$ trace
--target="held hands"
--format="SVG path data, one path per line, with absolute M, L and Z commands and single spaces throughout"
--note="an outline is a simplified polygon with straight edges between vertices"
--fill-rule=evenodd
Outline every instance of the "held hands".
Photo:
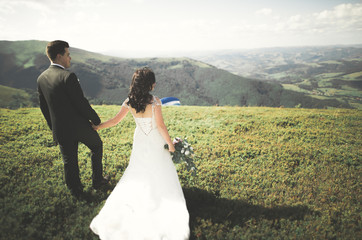
M 92 128 L 96 131 L 98 131 L 100 129 L 99 126 L 100 125 L 94 125 L 92 122 Z

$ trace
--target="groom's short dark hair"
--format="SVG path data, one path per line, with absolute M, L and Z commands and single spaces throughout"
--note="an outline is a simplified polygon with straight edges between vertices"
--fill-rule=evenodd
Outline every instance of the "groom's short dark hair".
M 57 54 L 65 55 L 64 54 L 65 52 L 65 48 L 69 48 L 69 44 L 67 42 L 60 40 L 54 40 L 56 41 L 49 42 L 46 48 L 46 53 L 49 59 L 53 61 L 56 59 Z

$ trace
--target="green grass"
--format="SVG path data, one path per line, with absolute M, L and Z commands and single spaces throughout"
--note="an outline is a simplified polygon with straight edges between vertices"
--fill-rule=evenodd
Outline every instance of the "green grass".
M 177 166 L 179 176 L 184 192 L 190 214 L 191 239 L 361 239 L 361 198 L 362 112 L 358 110 L 335 109 L 331 110 L 243 107 L 181 107 L 163 107 L 164 119 L 172 137 L 187 137 L 194 148 L 198 175 L 193 178 L 182 164 Z M 98 239 L 89 229 L 90 222 L 102 207 L 110 191 L 96 191 L 91 188 L 91 166 L 88 149 L 80 144 L 79 161 L 82 181 L 90 197 L 89 201 L 77 201 L 69 193 L 64 184 L 62 160 L 58 148 L 52 144 L 51 134 L 39 109 L 25 108 L 16 110 L 0 109 L 0 160 L 1 206 L 0 239 Z M 135 124 L 129 114 L 120 124 L 113 128 L 101 130 L 100 135 L 104 143 L 104 171 L 112 176 L 111 184 L 113 188 L 122 175 L 128 163 Z M 104 121 L 119 112 L 119 106 L 93 106 Z
M 36 55 L 40 53 L 44 53 L 45 54 L 47 42 L 37 41 L 19 41 L 11 42 L 3 41 L 5 42 L 1 42 L 0 46 L 3 50 L 1 51 L 7 54 L 15 54 L 16 58 L 15 61 L 16 65 L 26 68 L 34 66 L 34 62 Z
M 340 65 L 343 64 L 339 61 L 331 60 L 327 60 L 329 61 L 324 61 L 320 63 L 323 64 L 336 64 Z
M 309 79 L 304 79 L 303 81 L 298 84 L 301 84 L 311 86 L 312 84 L 311 80 Z
M 335 73 L 334 72 L 332 73 L 324 73 L 316 75 L 315 77 L 319 79 L 327 79 L 336 77 L 340 76 L 344 74 L 343 72 L 339 72 Z
M 33 105 L 30 98 L 31 98 L 30 94 L 23 90 L 0 85 L 0 108 L 16 108 L 28 106 L 33 106 Z
M 360 102 L 356 102 L 356 98 L 362 98 L 362 93 L 356 88 L 352 87 L 348 85 L 343 85 L 337 88 L 336 89 L 333 83 L 334 77 L 342 73 L 332 73 L 328 74 L 327 73 L 323 74 L 317 75 L 318 81 L 318 87 L 313 88 L 313 90 L 307 90 L 300 87 L 299 85 L 311 85 L 311 81 L 307 79 L 297 84 L 282 84 L 283 88 L 294 91 L 304 93 L 311 97 L 322 100 L 337 99 L 339 102 L 342 97 L 344 99 L 340 102 L 347 102 L 352 107 L 361 110 L 361 105 L 362 106 Z M 358 74 L 352 74 L 343 76 L 344 80 L 348 79 L 352 79 L 359 76 Z M 313 94 L 313 92 L 317 92 L 321 95 Z
M 342 89 L 326 88 L 318 88 L 318 90 L 326 94 L 326 95 L 335 96 L 345 96 L 350 98 L 359 97 L 361 98 L 362 96 L 362 92 L 357 89 L 349 87 L 349 86 L 344 85 L 343 84 Z
M 349 103 L 352 104 L 350 105 L 357 109 L 362 109 L 362 104 L 358 102 L 353 102 Z
M 361 72 L 357 72 L 349 74 L 343 76 L 343 80 L 350 81 L 361 81 L 362 75 L 362 70 Z
M 308 95 L 308 96 L 318 99 L 325 100 L 330 99 L 330 98 L 326 96 L 316 95 L 310 94 L 312 95 Z
M 13 88 L 1 85 L 0 86 L 0 101 L 3 103 L 8 103 L 12 96 L 17 94 L 26 96 L 26 95 L 25 91 L 18 89 Z
M 309 93 L 311 92 L 305 89 L 300 88 L 298 85 L 292 84 L 282 84 L 283 88 L 287 89 L 288 90 L 296 91 L 297 92 Z
M 281 79 L 286 77 L 289 76 L 289 73 L 285 72 L 278 72 L 280 73 L 276 73 L 270 74 L 270 77 L 274 79 Z
M 304 64 L 311 67 L 320 67 L 320 63 L 307 62 L 305 63 Z M 339 62 L 334 62 L 333 60 L 333 63 L 337 63 Z

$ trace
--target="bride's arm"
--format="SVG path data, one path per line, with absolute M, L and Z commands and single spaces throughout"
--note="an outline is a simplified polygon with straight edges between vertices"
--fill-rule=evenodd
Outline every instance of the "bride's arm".
M 156 100 L 158 104 L 155 107 L 155 115 L 156 123 L 160 133 L 165 140 L 169 147 L 169 151 L 172 152 L 176 151 L 175 150 L 175 148 L 170 137 L 166 126 L 164 122 L 162 113 L 161 104 L 160 100 L 157 98 Z
M 111 127 L 117 125 L 127 114 L 129 110 L 128 108 L 123 105 L 122 105 L 121 109 L 116 115 L 116 116 L 111 119 L 107 120 L 107 121 L 100 124 L 96 126 L 94 126 L 92 127 L 96 130 L 99 130 L 105 128 Z

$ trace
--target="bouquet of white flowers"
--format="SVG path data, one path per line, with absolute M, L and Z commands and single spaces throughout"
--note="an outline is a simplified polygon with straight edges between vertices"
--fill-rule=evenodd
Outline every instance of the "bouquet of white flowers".
M 173 143 L 175 147 L 175 152 L 171 153 L 172 157 L 172 159 L 175 164 L 185 162 L 188 171 L 192 171 L 192 175 L 196 175 L 196 169 L 193 158 L 194 154 L 194 152 L 192 146 L 188 143 L 187 138 L 182 139 L 178 137 L 176 137 L 173 141 Z M 168 149 L 168 144 L 165 144 L 165 149 Z

